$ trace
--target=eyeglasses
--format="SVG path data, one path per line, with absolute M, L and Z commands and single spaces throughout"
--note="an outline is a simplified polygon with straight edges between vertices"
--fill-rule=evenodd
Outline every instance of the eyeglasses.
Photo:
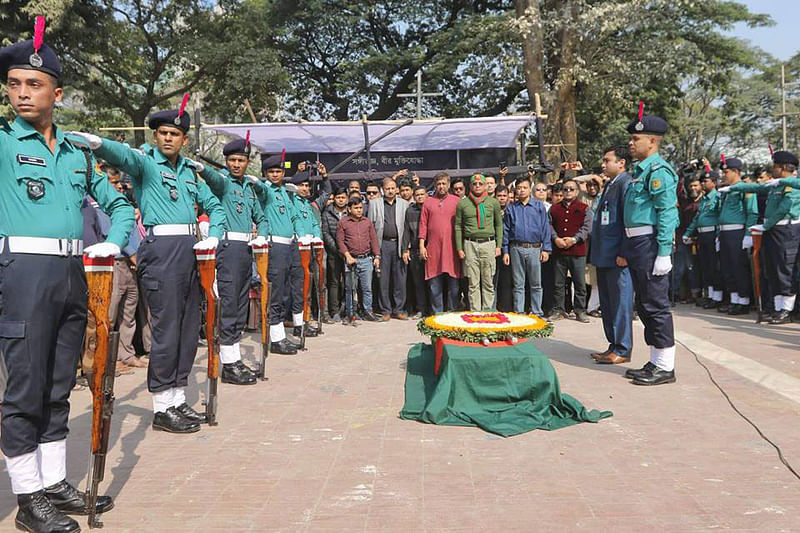
M 545 188 L 535 188 L 534 191 L 537 192 L 547 192 L 547 189 Z
M 573 187 L 565 187 L 564 186 L 563 191 L 568 192 L 573 192 L 577 190 L 577 188 Z
M 377 191 L 367 191 L 366 194 L 369 195 L 376 195 L 380 193 Z

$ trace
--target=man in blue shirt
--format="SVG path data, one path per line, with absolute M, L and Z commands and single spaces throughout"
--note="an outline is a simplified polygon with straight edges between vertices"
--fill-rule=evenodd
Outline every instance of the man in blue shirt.
M 623 202 L 626 189 L 631 178 L 625 170 L 629 156 L 625 146 L 608 147 L 603 156 L 602 163 L 603 174 L 609 178 L 600 197 L 595 213 L 590 242 L 590 262 L 595 266 L 597 273 L 597 281 L 604 332 L 609 345 L 604 352 L 589 354 L 598 364 L 617 364 L 629 361 L 632 347 L 633 284 L 626 260 L 622 256 L 621 249 L 624 236 Z
M 530 286 L 530 296 L 532 312 L 538 315 L 543 315 L 541 307 L 542 300 L 541 263 L 547 262 L 552 248 L 550 223 L 547 210 L 542 202 L 531 200 L 531 180 L 527 177 L 521 177 L 516 182 L 516 193 L 517 201 L 507 206 L 503 219 L 504 228 L 502 248 L 504 265 L 511 265 L 513 284 L 513 304 L 515 313 L 524 313 L 526 279 Z

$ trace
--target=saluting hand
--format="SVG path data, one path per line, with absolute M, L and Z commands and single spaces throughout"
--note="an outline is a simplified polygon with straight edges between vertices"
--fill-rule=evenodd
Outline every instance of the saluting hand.
M 71 136 L 79 137 L 79 139 L 73 139 L 77 144 L 85 146 L 92 150 L 98 149 L 102 144 L 102 139 L 98 136 L 93 134 L 74 131 L 70 131 L 72 132 L 68 132 Z

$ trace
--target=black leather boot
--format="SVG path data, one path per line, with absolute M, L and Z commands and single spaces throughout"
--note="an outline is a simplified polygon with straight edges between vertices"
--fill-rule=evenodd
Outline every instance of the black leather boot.
M 223 383 L 228 383 L 238 385 L 248 385 L 256 383 L 256 377 L 252 371 L 240 361 L 233 363 L 222 365 L 221 379 Z
M 17 496 L 19 509 L 15 519 L 16 527 L 23 531 L 38 533 L 72 533 L 81 531 L 78 522 L 59 511 L 47 497 L 44 490 L 29 494 L 21 494 Z
M 672 383 L 676 381 L 674 370 L 670 371 L 663 370 L 655 366 L 654 368 L 644 373 L 635 376 L 631 382 L 632 384 L 648 386 Z
M 207 421 L 205 414 L 199 413 L 191 407 L 185 402 L 175 408 L 175 409 L 186 419 L 199 424 L 206 423 Z
M 199 423 L 191 421 L 184 417 L 181 413 L 177 411 L 175 407 L 170 407 L 164 412 L 155 413 L 152 425 L 154 430 L 164 431 L 172 433 L 193 433 L 200 430 Z
M 45 488 L 44 490 L 47 497 L 58 510 L 66 514 L 87 515 L 89 514 L 86 503 L 86 493 L 80 492 L 65 480 L 61 482 Z M 95 506 L 97 514 L 103 513 L 113 508 L 114 504 L 112 498 L 108 496 L 98 496 Z
M 284 339 L 278 342 L 272 342 L 270 346 L 270 351 L 271 353 L 287 355 L 295 355 L 297 352 L 297 347 L 287 339 Z
M 649 361 L 640 369 L 629 369 L 625 372 L 624 377 L 629 379 L 633 379 L 641 375 L 643 375 L 658 367 Z

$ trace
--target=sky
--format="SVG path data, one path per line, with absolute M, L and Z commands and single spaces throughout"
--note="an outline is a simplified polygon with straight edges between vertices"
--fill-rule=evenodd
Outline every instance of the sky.
M 797 22 L 800 18 L 800 0 L 736 0 L 747 5 L 751 12 L 770 15 L 776 24 L 773 26 L 761 28 L 749 28 L 743 24 L 737 24 L 731 34 L 749 40 L 753 44 L 768 52 L 780 60 L 787 60 L 792 56 L 800 51 L 800 42 L 795 36 L 797 32 Z

